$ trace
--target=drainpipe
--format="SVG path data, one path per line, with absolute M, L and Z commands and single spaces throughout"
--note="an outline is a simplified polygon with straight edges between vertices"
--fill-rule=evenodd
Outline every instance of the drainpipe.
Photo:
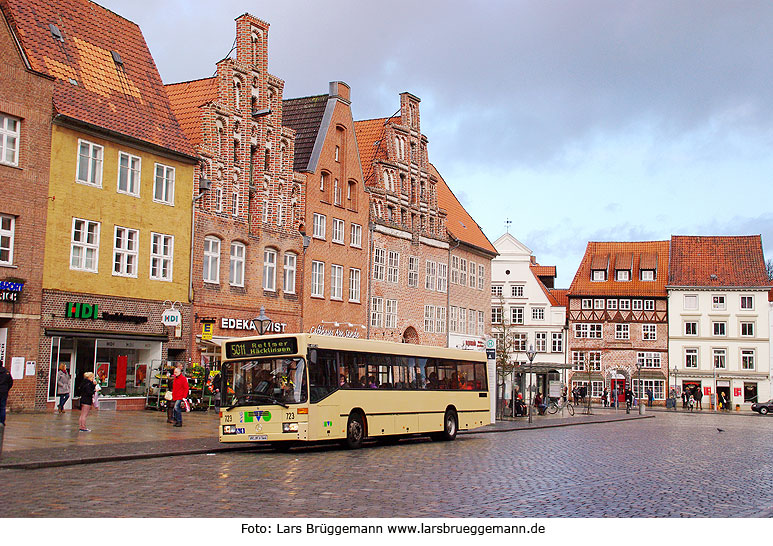
M 453 249 L 449 246 L 448 254 L 447 273 L 447 307 L 446 320 L 447 342 L 446 347 L 450 349 L 450 334 L 451 336 L 450 327 L 450 291 L 451 281 L 450 283 L 451 275 L 451 256 L 452 250 L 456 250 L 460 246 L 461 242 L 460 240 L 451 236 L 451 238 L 455 240 L 456 244 Z M 457 318 L 457 325 L 458 323 L 458 316 Z

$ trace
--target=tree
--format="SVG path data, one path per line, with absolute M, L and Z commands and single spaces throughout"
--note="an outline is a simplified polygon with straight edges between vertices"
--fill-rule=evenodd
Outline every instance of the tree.
M 768 278 L 769 281 L 773 281 L 773 259 L 768 259 L 766 262 L 766 271 Z
M 505 306 L 504 297 L 500 294 L 498 306 L 493 307 L 492 315 L 498 311 L 499 322 L 494 322 L 494 316 L 492 316 L 492 335 L 496 340 L 496 367 L 497 389 L 497 417 L 502 418 L 504 411 L 504 398 L 506 381 L 507 377 L 514 381 L 513 373 L 518 364 L 512 360 L 515 342 L 512 330 L 512 325 L 505 312 Z

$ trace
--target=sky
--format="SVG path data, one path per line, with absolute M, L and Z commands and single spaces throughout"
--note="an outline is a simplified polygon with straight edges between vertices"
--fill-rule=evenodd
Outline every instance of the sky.
M 212 76 L 217 61 L 227 56 L 234 42 L 235 18 L 246 11 L 269 23 L 269 72 L 285 81 L 284 99 L 326 93 L 331 80 L 349 83 L 355 120 L 391 116 L 399 107 L 399 92 L 408 91 L 420 98 L 421 130 L 429 139 L 429 158 L 492 243 L 507 229 L 532 250 L 541 265 L 557 265 L 557 287 L 568 287 L 578 267 L 588 241 L 666 240 L 672 235 L 762 235 L 766 259 L 773 258 L 773 211 L 769 180 L 773 167 L 773 66 L 769 59 L 773 46 L 773 3 L 768 1 L 552 0 L 468 1 L 413 0 L 239 1 L 97 0 L 101 4 L 140 25 L 165 84 Z

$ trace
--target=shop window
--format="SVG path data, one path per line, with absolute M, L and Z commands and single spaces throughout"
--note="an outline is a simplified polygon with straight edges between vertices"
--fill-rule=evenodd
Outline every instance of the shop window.
M 758 396 L 757 387 L 757 383 L 744 383 L 744 403 L 755 403 L 759 401 Z

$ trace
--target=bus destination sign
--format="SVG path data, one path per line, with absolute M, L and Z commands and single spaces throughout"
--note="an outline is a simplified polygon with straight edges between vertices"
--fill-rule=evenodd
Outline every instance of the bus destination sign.
M 287 355 L 292 355 L 297 353 L 297 340 L 293 337 L 288 338 L 272 339 L 247 339 L 243 341 L 232 341 L 226 342 L 225 350 L 227 359 L 238 358 L 263 357 Z

